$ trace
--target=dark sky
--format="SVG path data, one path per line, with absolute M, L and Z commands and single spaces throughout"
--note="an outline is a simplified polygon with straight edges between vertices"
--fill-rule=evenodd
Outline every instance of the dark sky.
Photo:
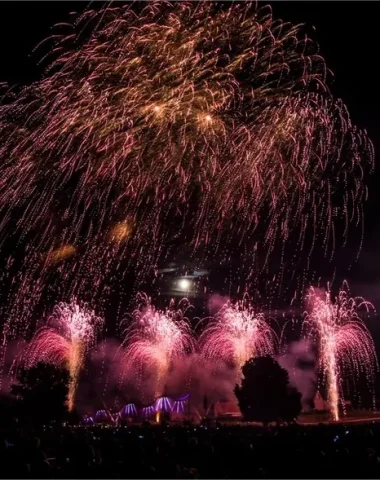
M 380 98 L 379 77 L 377 73 L 380 44 L 380 32 L 378 21 L 380 10 L 380 2 L 284 2 L 272 2 L 274 16 L 295 23 L 306 23 L 305 31 L 320 44 L 320 51 L 335 76 L 332 80 L 332 90 L 336 96 L 341 97 L 348 106 L 354 122 L 361 128 L 367 129 L 374 144 L 376 153 L 380 151 L 380 140 L 377 129 L 380 119 Z M 90 4 L 86 2 L 29 2 L 0 2 L 0 82 L 7 82 L 11 84 L 28 82 L 38 77 L 40 70 L 35 66 L 41 56 L 32 53 L 33 47 L 51 33 L 51 27 L 54 23 L 69 21 L 69 12 L 82 10 Z M 366 226 L 364 247 L 358 263 L 348 273 L 343 269 L 343 274 L 349 279 L 355 294 L 363 294 L 380 307 L 380 256 L 377 252 L 377 244 L 380 237 L 380 230 L 378 224 L 378 210 L 380 206 L 380 191 L 378 187 L 380 176 L 378 172 L 370 179 L 370 200 L 366 206 Z
M 378 22 L 380 11 L 380 3 L 376 2 L 272 2 L 274 15 L 295 23 L 303 23 L 307 24 L 306 31 L 320 44 L 320 51 L 334 75 L 331 84 L 333 93 L 347 104 L 353 121 L 361 128 L 367 130 L 375 148 L 376 170 L 369 183 L 369 201 L 366 206 L 364 246 L 358 262 L 346 276 L 349 280 L 354 294 L 362 295 L 374 302 L 378 310 L 380 309 L 380 255 L 378 248 L 380 237 L 380 223 L 378 214 L 380 206 L 380 176 L 378 165 L 380 150 L 379 128 L 380 124 L 380 94 L 377 62 L 380 45 L 380 33 Z

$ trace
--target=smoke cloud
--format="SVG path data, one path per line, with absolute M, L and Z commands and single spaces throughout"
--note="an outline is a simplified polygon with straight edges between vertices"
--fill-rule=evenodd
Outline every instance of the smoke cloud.
M 217 313 L 230 299 L 228 296 L 222 296 L 217 294 L 213 294 L 210 298 L 208 304 L 208 308 L 211 316 Z
M 317 387 L 317 370 L 316 366 L 317 358 L 316 353 L 312 346 L 308 340 L 301 340 L 289 344 L 285 353 L 277 358 L 280 365 L 288 371 L 290 383 L 299 390 L 302 395 L 302 405 L 305 410 L 310 409 Z
M 131 402 L 143 405 L 149 405 L 154 401 L 157 394 L 155 390 L 155 367 L 147 368 L 143 373 L 131 370 L 126 371 L 123 353 L 120 347 L 120 343 L 115 340 L 108 340 L 101 344 L 93 352 L 89 359 L 86 371 L 82 373 L 77 394 L 77 405 L 80 413 L 88 413 L 106 407 L 112 409 L 121 409 L 125 403 Z M 208 404 L 222 400 L 236 404 L 236 399 L 233 392 L 236 381 L 236 370 L 222 362 L 205 360 L 198 352 L 193 354 L 175 359 L 170 370 L 162 383 L 161 395 L 168 395 L 174 398 L 179 397 L 186 393 L 190 393 L 192 406 L 202 417 L 204 400 L 206 396 Z
M 123 351 L 120 342 L 115 339 L 107 339 L 90 352 L 85 369 L 81 374 L 76 399 L 78 410 L 81 414 L 93 412 L 99 408 L 120 409 L 128 402 L 144 405 L 151 404 L 155 398 L 155 379 L 156 373 L 154 365 L 143 373 L 132 369 L 127 370 Z M 234 390 L 237 379 L 237 370 L 221 361 L 207 360 L 199 352 L 175 359 L 164 381 L 161 394 L 173 397 L 179 397 L 186 393 L 190 393 L 193 407 L 198 411 L 200 416 L 204 415 L 204 401 L 206 396 L 208 405 L 221 400 L 237 406 Z M 304 409 L 309 408 L 315 393 L 317 384 L 316 353 L 306 339 L 289 344 L 285 353 L 277 358 L 281 366 L 289 372 L 290 382 L 302 393 L 302 404 Z M 19 360 L 24 344 L 18 342 L 8 344 L 1 390 L 2 394 L 9 393 L 10 386 L 15 380 L 15 358 Z M 226 302 L 227 298 L 215 296 L 213 300 L 214 309 L 220 309 Z

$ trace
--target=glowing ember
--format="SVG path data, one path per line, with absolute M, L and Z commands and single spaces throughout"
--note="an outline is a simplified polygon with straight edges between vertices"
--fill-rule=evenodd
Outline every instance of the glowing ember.
M 73 256 L 74 256 L 76 252 L 76 248 L 72 245 L 64 245 L 59 248 L 48 253 L 47 258 L 47 260 L 48 264 L 52 264 L 57 263 L 72 257 Z
M 132 220 L 127 221 L 121 222 L 113 226 L 113 227 L 110 232 L 109 236 L 109 240 L 112 242 L 119 243 L 124 241 L 128 239 L 130 236 L 132 232 L 133 224 Z

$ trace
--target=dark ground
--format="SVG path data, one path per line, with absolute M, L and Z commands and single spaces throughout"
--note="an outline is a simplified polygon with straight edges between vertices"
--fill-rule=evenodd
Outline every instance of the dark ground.
M 168 427 L 133 427 L 115 428 L 109 427 L 73 428 L 65 427 L 47 428 L 28 432 L 20 428 L 1 432 L 0 456 L 2 460 L 2 474 L 8 478 L 303 478 L 380 478 L 380 424 L 371 423 L 362 425 L 323 425 L 310 427 L 298 426 L 263 429 L 258 427 L 222 426 L 212 428 L 188 426 Z

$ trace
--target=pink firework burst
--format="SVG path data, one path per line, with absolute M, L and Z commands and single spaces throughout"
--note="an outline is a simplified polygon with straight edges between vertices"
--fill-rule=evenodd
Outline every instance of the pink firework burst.
M 178 358 L 194 351 L 195 343 L 190 327 L 184 313 L 189 306 L 187 301 L 183 300 L 176 309 L 172 301 L 170 307 L 164 311 L 156 310 L 151 301 L 145 294 L 139 294 L 140 306 L 132 313 L 132 322 L 127 329 L 123 345 L 125 345 L 124 356 L 124 365 L 127 370 L 132 367 L 136 367 L 143 371 L 154 368 L 156 380 L 156 395 L 158 393 L 173 361 Z
M 307 333 L 318 340 L 319 356 L 319 362 L 327 388 L 328 401 L 331 414 L 334 420 L 339 420 L 339 401 L 343 399 L 342 386 L 343 374 L 352 375 L 355 380 L 360 374 L 366 374 L 369 384 L 373 384 L 375 370 L 378 366 L 374 343 L 371 335 L 360 316 L 360 312 L 367 314 L 374 310 L 373 305 L 361 297 L 350 297 L 348 283 L 344 282 L 336 298 L 332 298 L 329 284 L 326 293 L 321 293 L 312 287 L 306 299 L 310 306 L 310 312 L 305 315 L 304 327 Z
M 200 339 L 203 355 L 208 358 L 215 359 L 221 359 L 234 364 L 240 369 L 249 358 L 262 355 L 274 355 L 276 345 L 278 340 L 274 331 L 266 321 L 263 313 L 257 313 L 256 314 L 247 297 L 242 301 L 235 304 L 227 303 L 213 318 L 202 334 Z
M 266 267 L 273 252 L 306 250 L 308 256 L 319 247 L 332 255 L 341 229 L 333 219 L 343 217 L 342 236 L 346 241 L 350 226 L 361 222 L 367 191 L 365 181 L 374 164 L 373 147 L 365 132 L 354 127 L 344 104 L 330 96 L 326 66 L 317 46 L 298 26 L 275 19 L 269 7 L 259 8 L 255 2 L 234 2 L 222 9 L 214 2 L 162 2 L 147 2 L 143 9 L 130 8 L 130 2 L 82 12 L 65 31 L 61 23 L 46 57 L 51 59 L 43 77 L 25 88 L 9 89 L 0 105 L 0 200 L 2 208 L 0 227 L 0 256 L 18 259 L 23 251 L 23 268 L 19 272 L 14 261 L 7 262 L 5 276 L 12 279 L 4 336 L 8 339 L 26 331 L 37 305 L 42 301 L 54 277 L 65 297 L 73 293 L 82 298 L 89 292 L 100 302 L 108 301 L 114 277 L 121 283 L 132 269 L 139 279 L 146 279 L 173 239 L 193 257 L 219 261 L 220 251 L 238 256 L 244 265 Z M 9 256 L 8 241 L 15 246 Z
M 48 318 L 47 325 L 41 328 L 36 334 L 29 345 L 26 358 L 25 363 L 30 366 L 40 361 L 48 363 L 53 363 L 57 365 L 68 369 L 70 374 L 70 379 L 68 400 L 69 410 L 73 408 L 75 395 L 79 374 L 82 367 L 86 352 L 91 345 L 95 343 L 97 329 L 102 323 L 102 319 L 96 316 L 94 312 L 84 305 L 79 305 L 74 297 L 70 303 L 60 303 L 56 305 L 51 316 Z

